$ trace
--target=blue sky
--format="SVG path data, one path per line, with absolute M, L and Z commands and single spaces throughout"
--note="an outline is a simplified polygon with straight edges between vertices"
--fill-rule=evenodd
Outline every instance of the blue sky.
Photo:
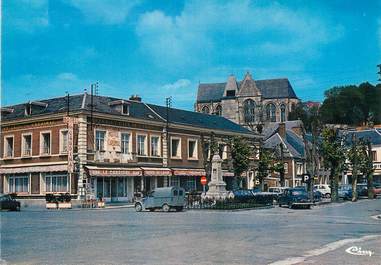
M 79 94 L 93 82 L 98 81 L 100 94 L 127 98 L 132 94 L 139 94 L 146 102 L 164 104 L 166 96 L 173 96 L 173 106 L 188 109 L 193 108 L 199 82 L 225 82 L 229 74 L 234 74 L 238 79 L 242 79 L 246 71 L 250 71 L 255 79 L 264 79 L 288 77 L 298 96 L 303 100 L 322 100 L 324 91 L 334 85 L 356 84 L 366 81 L 376 84 L 378 78 L 376 65 L 381 63 L 381 0 L 355 1 L 303 1 L 299 0 L 287 1 L 170 1 L 106 0 L 3 0 L 2 8 L 2 105 L 8 105 L 32 100 L 65 95 L 66 91 Z

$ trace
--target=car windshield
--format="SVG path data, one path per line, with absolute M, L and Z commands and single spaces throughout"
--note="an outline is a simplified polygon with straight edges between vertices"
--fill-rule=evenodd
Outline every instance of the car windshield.
M 348 186 L 341 186 L 340 185 L 339 190 L 350 190 L 350 187 Z

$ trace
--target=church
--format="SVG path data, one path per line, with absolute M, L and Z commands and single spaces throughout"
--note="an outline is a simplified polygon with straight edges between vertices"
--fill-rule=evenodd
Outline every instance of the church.
M 287 78 L 259 80 L 254 80 L 248 71 L 242 81 L 238 81 L 234 75 L 230 75 L 225 83 L 200 83 L 198 89 L 197 100 L 195 104 L 195 111 L 215 115 L 219 115 L 248 128 L 253 129 L 259 124 L 266 124 L 276 122 L 284 122 L 288 120 L 288 114 L 300 101 Z

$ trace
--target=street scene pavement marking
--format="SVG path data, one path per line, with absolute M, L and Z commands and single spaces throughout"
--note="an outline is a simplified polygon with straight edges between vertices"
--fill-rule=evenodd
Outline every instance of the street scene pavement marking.
M 381 238 L 381 234 L 379 235 L 370 235 L 364 236 L 360 238 L 355 238 L 345 239 L 337 241 L 327 244 L 320 248 L 309 251 L 306 252 L 303 256 L 297 257 L 292 257 L 282 260 L 271 263 L 268 265 L 292 265 L 301 263 L 305 261 L 306 259 L 324 254 L 335 250 L 350 244 L 362 242 L 373 239 Z

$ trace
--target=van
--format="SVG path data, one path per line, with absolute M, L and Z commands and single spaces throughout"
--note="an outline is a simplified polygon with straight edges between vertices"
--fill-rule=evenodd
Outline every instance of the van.
M 145 197 L 135 203 L 135 210 L 138 212 L 142 211 L 143 209 L 153 211 L 156 209 L 161 209 L 165 212 L 167 212 L 174 208 L 177 211 L 182 211 L 184 206 L 185 198 L 185 190 L 180 187 L 165 187 L 163 188 L 157 188 L 150 193 Z

